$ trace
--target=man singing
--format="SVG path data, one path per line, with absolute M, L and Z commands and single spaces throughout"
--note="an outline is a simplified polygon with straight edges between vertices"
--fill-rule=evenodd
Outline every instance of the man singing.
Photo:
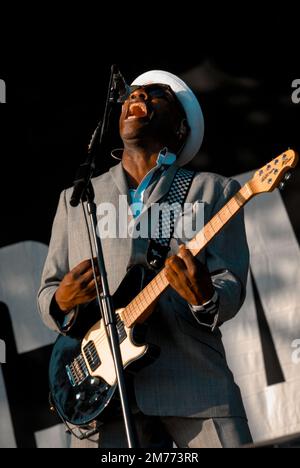
M 179 447 L 201 448 L 208 447 L 236 447 L 252 441 L 240 392 L 227 365 L 219 327 L 237 314 L 244 300 L 249 258 L 242 213 L 238 214 L 196 259 L 185 246 L 186 239 L 171 238 L 165 263 L 167 279 L 171 286 L 161 296 L 154 312 L 148 320 L 146 341 L 160 347 L 160 355 L 155 362 L 139 371 L 134 377 L 133 410 L 140 446 L 168 448 L 172 440 Z M 153 203 L 161 203 L 167 200 L 179 168 L 191 161 L 199 151 L 203 138 L 204 126 L 201 108 L 194 94 L 182 80 L 168 72 L 155 70 L 145 73 L 132 82 L 131 93 L 122 106 L 119 128 L 124 147 L 120 154 L 121 161 L 106 173 L 93 179 L 96 204 L 111 203 L 118 209 L 120 195 L 126 196 L 128 207 L 134 206 L 130 216 L 137 219 L 148 211 Z M 86 228 L 81 207 L 70 207 L 71 188 L 62 192 L 53 226 L 48 256 L 44 268 L 38 299 L 41 316 L 47 326 L 60 333 L 69 334 L 80 318 L 89 315 L 88 304 L 95 299 L 96 293 Z M 125 236 L 106 236 L 102 241 L 110 291 L 114 295 L 129 266 L 141 264 L 149 268 L 149 243 L 147 239 Z M 206 224 L 240 188 L 237 182 L 212 173 L 195 173 L 192 178 L 185 201 L 195 207 L 202 202 Z M 99 427 L 99 434 L 90 440 L 82 441 L 73 440 L 72 447 L 127 447 L 122 415 L 109 420 Z

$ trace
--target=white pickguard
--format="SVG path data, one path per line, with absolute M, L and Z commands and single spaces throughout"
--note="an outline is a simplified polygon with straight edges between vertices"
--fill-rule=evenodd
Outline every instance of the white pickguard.
M 81 350 L 84 357 L 84 347 L 88 342 L 92 341 L 94 344 L 101 362 L 100 366 L 94 371 L 92 371 L 86 359 L 85 360 L 91 376 L 99 377 L 103 379 L 111 386 L 115 385 L 117 381 L 114 364 L 109 342 L 106 336 L 104 323 L 102 319 L 94 325 L 85 336 L 82 342 Z M 132 329 L 128 328 L 124 326 L 127 336 L 125 340 L 121 343 L 120 347 L 123 365 L 124 369 L 132 362 L 143 356 L 146 352 L 148 348 L 148 345 L 135 345 L 132 341 Z M 120 314 L 125 309 L 118 309 L 116 313 Z

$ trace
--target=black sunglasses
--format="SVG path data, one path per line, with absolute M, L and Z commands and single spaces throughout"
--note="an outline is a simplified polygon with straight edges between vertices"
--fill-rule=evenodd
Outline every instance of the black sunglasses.
M 152 97 L 161 98 L 170 98 L 174 101 L 178 101 L 176 95 L 170 86 L 166 84 L 154 83 L 156 84 L 140 85 L 134 85 L 130 87 L 130 94 L 137 90 L 137 89 L 141 88 L 145 89 L 148 95 Z

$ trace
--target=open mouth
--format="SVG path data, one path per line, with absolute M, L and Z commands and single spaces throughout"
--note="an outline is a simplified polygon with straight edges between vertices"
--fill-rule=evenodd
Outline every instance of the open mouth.
M 126 120 L 130 120 L 134 119 L 143 118 L 148 116 L 148 113 L 147 108 L 145 103 L 141 102 L 136 102 L 138 103 L 132 103 L 129 107 L 129 108 Z

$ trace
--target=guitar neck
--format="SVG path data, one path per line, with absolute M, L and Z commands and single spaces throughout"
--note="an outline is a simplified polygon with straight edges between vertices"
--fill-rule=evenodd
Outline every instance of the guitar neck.
M 254 195 L 248 183 L 246 183 L 224 206 L 202 229 L 186 246 L 191 252 L 195 256 L 199 254 L 225 226 L 242 208 Z M 129 303 L 122 313 L 122 317 L 125 324 L 129 328 L 137 323 L 141 323 L 148 318 L 153 310 L 153 307 L 158 298 L 169 285 L 165 275 L 165 269 L 163 268 L 149 284 Z

